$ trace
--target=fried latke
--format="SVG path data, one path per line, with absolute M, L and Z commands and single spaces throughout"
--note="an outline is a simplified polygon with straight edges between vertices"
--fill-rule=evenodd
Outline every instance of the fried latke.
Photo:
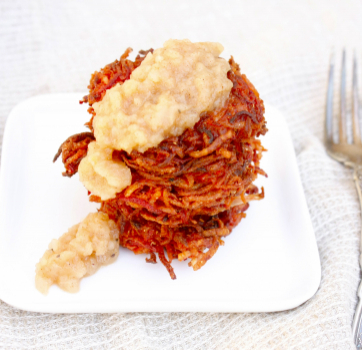
M 264 149 L 258 137 L 267 132 L 263 103 L 256 89 L 240 71 L 232 56 L 229 62 L 231 69 L 226 75 L 233 84 L 229 97 L 223 107 L 217 110 L 204 112 L 197 123 L 178 137 L 170 137 L 164 140 L 156 147 L 151 148 L 142 153 L 133 150 L 130 154 L 124 151 L 113 150 L 113 159 L 122 161 L 131 169 L 132 183 L 114 198 L 103 201 L 97 196 L 91 195 L 89 200 L 101 203 L 100 211 L 105 213 L 116 222 L 120 231 L 120 244 L 138 254 L 146 253 L 151 256 L 145 260 L 151 263 L 156 263 L 156 254 L 167 269 L 172 279 L 177 278 L 170 263 L 173 259 L 184 260 L 190 259 L 189 265 L 198 270 L 215 254 L 220 245 L 224 245 L 223 237 L 227 236 L 246 214 L 250 201 L 264 198 L 264 189 L 260 191 L 253 183 L 258 174 L 267 175 L 260 167 L 260 160 Z M 127 58 L 132 49 L 127 49 L 119 61 L 117 60 L 92 75 L 88 94 L 81 102 L 88 102 L 92 119 L 86 124 L 91 131 L 85 139 L 74 136 L 68 139 L 61 147 L 66 171 L 63 175 L 72 176 L 77 170 L 77 165 L 86 154 L 84 150 L 92 138 L 94 110 L 92 104 L 101 101 L 108 89 L 129 79 L 131 72 L 140 65 L 148 52 L 154 50 L 142 51 L 133 62 Z M 70 149 L 76 157 L 65 157 L 65 152 Z

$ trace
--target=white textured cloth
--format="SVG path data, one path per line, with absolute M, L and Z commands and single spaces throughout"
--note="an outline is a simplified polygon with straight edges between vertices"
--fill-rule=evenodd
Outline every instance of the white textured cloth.
M 324 106 L 329 55 L 333 46 L 338 54 L 344 45 L 351 59 L 353 47 L 362 63 L 362 2 L 358 0 L 284 1 L 214 1 L 208 0 L 158 1 L 73 1 L 42 1 L 0 0 L 0 141 L 8 114 L 16 104 L 32 96 L 44 93 L 85 91 L 91 72 L 118 58 L 129 45 L 136 50 L 160 47 L 168 38 L 188 38 L 194 41 L 219 41 L 225 46 L 225 58 L 231 54 L 260 92 L 262 98 L 280 109 L 286 117 L 293 139 L 302 180 L 318 244 L 322 267 L 321 287 L 313 298 L 298 308 L 285 312 L 257 314 L 176 313 L 80 314 L 57 315 L 26 312 L 13 308 L 0 301 L 0 349 L 224 349 L 353 349 L 351 326 L 360 274 L 358 263 L 359 252 L 360 210 L 350 171 L 329 158 L 326 154 L 322 143 Z

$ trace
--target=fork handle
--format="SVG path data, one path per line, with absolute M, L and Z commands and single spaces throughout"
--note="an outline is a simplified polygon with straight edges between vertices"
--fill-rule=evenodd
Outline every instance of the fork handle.
M 361 327 L 362 307 L 362 283 L 361 281 L 358 290 L 357 295 L 359 300 L 355 312 L 353 320 L 352 329 L 353 338 L 356 345 L 358 345 L 358 334 Z M 361 212 L 361 219 L 362 217 L 362 192 L 361 188 L 362 186 L 362 166 L 354 166 L 354 172 L 353 177 L 356 187 L 360 204 Z M 360 267 L 362 271 L 362 230 L 361 228 L 360 247 L 360 253 L 361 251 L 360 260 Z

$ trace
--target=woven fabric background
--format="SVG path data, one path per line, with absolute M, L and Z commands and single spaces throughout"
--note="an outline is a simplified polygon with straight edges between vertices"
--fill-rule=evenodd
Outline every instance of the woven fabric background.
M 293 139 L 302 180 L 317 240 L 322 266 L 322 279 L 320 288 L 313 298 L 298 308 L 285 312 L 257 314 L 176 313 L 98 314 L 40 314 L 18 310 L 0 301 L 0 349 L 250 349 L 353 349 L 351 324 L 356 301 L 356 292 L 360 277 L 359 264 L 360 210 L 351 172 L 327 157 L 322 143 L 324 106 L 329 58 L 332 48 L 339 54 L 344 46 L 347 50 L 347 57 L 351 59 L 354 48 L 362 68 L 362 2 L 358 0 L 289 1 L 285 0 L 261 1 L 236 0 L 130 1 L 84 1 L 0 0 L 0 143 L 8 114 L 16 104 L 32 96 L 45 93 L 85 91 L 91 72 L 118 58 L 129 45 L 136 50 L 160 47 L 168 38 L 188 38 L 194 41 L 219 41 L 225 46 L 224 58 L 232 55 L 259 91 L 263 99 L 279 108 L 286 117 Z

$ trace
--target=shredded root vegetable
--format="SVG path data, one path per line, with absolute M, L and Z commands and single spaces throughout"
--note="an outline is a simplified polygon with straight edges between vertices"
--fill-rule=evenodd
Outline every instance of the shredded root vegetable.
M 113 159 L 122 161 L 131 169 L 132 177 L 131 185 L 111 199 L 102 202 L 98 196 L 91 195 L 90 200 L 101 203 L 100 211 L 105 213 L 116 222 L 120 230 L 120 244 L 138 254 L 149 254 L 148 263 L 156 263 L 156 253 L 173 280 L 177 278 L 171 265 L 173 259 L 183 260 L 190 259 L 189 265 L 195 270 L 200 269 L 216 252 L 220 245 L 224 245 L 222 238 L 230 234 L 232 230 L 245 216 L 251 200 L 258 200 L 264 198 L 264 190 L 259 191 L 253 182 L 259 174 L 267 176 L 260 168 L 260 160 L 265 150 L 257 138 L 267 132 L 263 102 L 255 88 L 241 72 L 232 57 L 229 61 L 231 68 L 227 75 L 234 85 L 225 104 L 221 109 L 204 112 L 194 127 L 186 130 L 181 136 L 167 138 L 157 146 L 149 149 L 143 153 L 133 151 L 129 154 L 124 151 L 113 151 Z M 102 100 L 106 90 L 117 84 L 122 84 L 141 63 L 148 51 L 142 52 L 134 62 L 127 59 L 130 49 L 120 59 L 92 75 L 89 95 L 84 97 L 82 102 L 88 102 L 90 106 L 89 112 L 94 116 L 93 103 Z M 87 155 L 84 151 L 79 153 L 74 164 L 63 155 L 63 161 L 69 174 L 73 174 L 79 163 L 79 157 Z M 70 138 L 68 147 L 77 154 L 78 143 L 80 150 L 84 150 L 84 142 Z M 86 125 L 93 131 L 92 120 Z

